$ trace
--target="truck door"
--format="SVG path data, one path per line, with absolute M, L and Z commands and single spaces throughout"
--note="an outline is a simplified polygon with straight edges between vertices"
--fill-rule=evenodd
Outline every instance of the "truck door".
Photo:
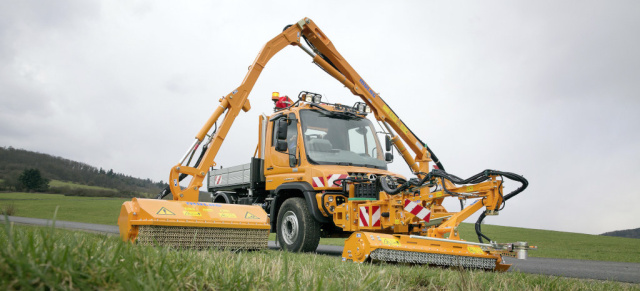
M 291 168 L 297 166 L 299 154 L 298 143 L 298 130 L 297 126 L 298 122 L 294 113 L 291 113 L 287 116 L 282 116 L 272 121 L 270 125 L 270 144 L 267 150 L 269 153 L 269 161 L 264 161 L 267 165 L 267 173 L 274 173 L 291 172 Z M 278 128 L 277 125 L 279 119 L 284 119 L 288 118 L 287 133 L 287 152 L 278 152 L 275 147 Z

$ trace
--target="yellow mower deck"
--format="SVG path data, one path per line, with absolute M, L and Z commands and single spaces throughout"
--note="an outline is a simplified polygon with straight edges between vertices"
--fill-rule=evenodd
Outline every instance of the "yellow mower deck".
M 267 247 L 268 236 L 270 229 L 269 219 L 265 211 L 259 206 L 177 201 L 133 198 L 132 200 L 123 203 L 118 221 L 121 238 L 126 241 L 136 241 L 140 244 L 202 249 L 209 248 L 250 249 L 262 249 Z
M 343 261 L 363 262 L 367 260 L 393 262 L 423 264 L 452 267 L 459 266 L 466 268 L 506 271 L 511 265 L 505 264 L 499 254 L 482 250 L 485 244 L 481 244 L 463 241 L 455 241 L 444 239 L 436 239 L 419 236 L 395 235 L 367 232 L 355 232 L 346 240 L 342 257 Z

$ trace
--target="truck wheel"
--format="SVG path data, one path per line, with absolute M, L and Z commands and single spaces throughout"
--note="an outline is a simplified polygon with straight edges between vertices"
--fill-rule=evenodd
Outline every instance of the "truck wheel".
M 320 225 L 312 216 L 303 198 L 294 197 L 286 200 L 281 207 L 278 214 L 277 227 L 277 235 L 279 243 L 282 249 L 292 252 L 310 252 L 315 251 L 319 243 L 320 235 Z

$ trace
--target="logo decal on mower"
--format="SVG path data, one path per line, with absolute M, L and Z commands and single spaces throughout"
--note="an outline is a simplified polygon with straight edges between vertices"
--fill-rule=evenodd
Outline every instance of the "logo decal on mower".
M 194 211 L 183 211 L 183 215 L 188 216 L 198 216 L 196 217 L 202 216 L 200 212 Z

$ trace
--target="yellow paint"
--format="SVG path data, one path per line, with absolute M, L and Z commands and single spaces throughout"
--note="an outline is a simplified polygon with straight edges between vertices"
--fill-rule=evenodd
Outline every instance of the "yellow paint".
M 393 122 L 397 122 L 398 121 L 398 117 L 391 111 L 389 107 L 385 105 L 383 108 L 383 110 L 389 117 Z
M 225 213 L 223 212 L 219 213 L 219 215 L 221 218 L 237 218 L 236 214 L 232 213 Z
M 382 241 L 383 244 L 389 246 L 400 247 L 401 245 L 398 239 L 392 239 L 384 238 Z
M 188 216 L 199 216 L 197 217 L 201 216 L 201 213 L 196 211 L 183 211 L 183 215 Z
M 470 253 L 477 254 L 484 254 L 484 252 L 480 247 L 476 246 L 468 246 L 467 248 Z
M 399 121 L 397 122 L 402 132 L 405 132 L 403 133 L 408 134 L 408 132 L 409 132 L 407 128 L 402 122 Z
M 475 187 L 471 186 L 467 186 L 466 189 L 466 191 L 470 192 L 474 190 L 472 189 Z

